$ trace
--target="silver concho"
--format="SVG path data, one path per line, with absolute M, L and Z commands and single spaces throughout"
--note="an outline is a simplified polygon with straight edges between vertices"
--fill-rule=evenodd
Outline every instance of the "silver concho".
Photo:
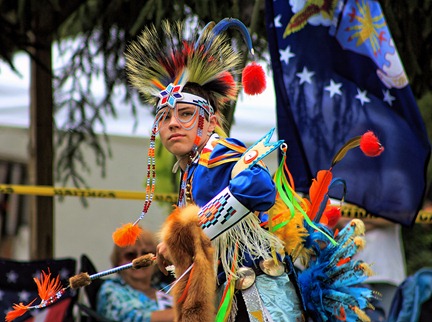
M 262 271 L 267 275 L 276 277 L 277 276 L 281 276 L 285 271 L 285 267 L 283 263 L 279 261 L 274 262 L 274 259 L 265 259 L 267 260 L 262 260 L 258 263 Z
M 256 277 L 254 270 L 248 267 L 240 267 L 237 272 L 238 278 L 235 285 L 236 289 L 241 290 L 245 290 L 252 286 L 254 284 Z

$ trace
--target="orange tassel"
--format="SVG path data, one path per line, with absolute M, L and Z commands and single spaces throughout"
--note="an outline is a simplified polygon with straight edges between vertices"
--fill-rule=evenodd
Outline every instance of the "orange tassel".
M 142 231 L 142 228 L 137 225 L 134 225 L 130 223 L 127 223 L 121 227 L 116 230 L 112 235 L 113 240 L 116 245 L 120 247 L 124 247 L 132 245 L 134 245 L 138 237 Z
M 36 284 L 38 289 L 38 293 L 40 298 L 45 301 L 49 299 L 62 289 L 62 287 L 59 276 L 58 275 L 55 279 L 51 279 L 51 273 L 50 271 L 47 275 L 44 271 L 42 271 L 40 279 L 36 278 L 34 278 L 34 280 Z
M 31 305 L 36 299 L 35 298 L 32 302 L 27 305 L 22 304 L 24 303 L 14 304 L 13 307 L 13 311 L 8 312 L 5 318 L 5 320 L 6 322 L 10 322 L 23 315 L 28 311 L 28 309 Z

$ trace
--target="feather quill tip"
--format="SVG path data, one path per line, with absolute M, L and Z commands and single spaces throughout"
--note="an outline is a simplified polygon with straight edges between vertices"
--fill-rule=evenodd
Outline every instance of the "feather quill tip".
M 356 236 L 360 236 L 365 234 L 365 226 L 363 221 L 359 219 L 354 219 L 350 222 L 350 226 L 353 227 L 354 231 L 354 235 Z
M 358 307 L 357 306 L 353 306 L 355 307 L 352 307 L 353 312 L 357 315 L 359 321 L 364 322 L 371 322 L 370 318 L 369 318 L 365 312 Z
M 142 231 L 141 227 L 137 226 L 139 225 L 134 225 L 130 223 L 125 224 L 116 230 L 112 235 L 113 240 L 116 245 L 120 247 L 124 247 L 132 245 L 134 245 L 138 237 Z
M 242 76 L 242 82 L 245 93 L 249 95 L 254 95 L 261 94 L 266 88 L 266 76 L 263 67 L 255 62 L 252 62 L 243 69 Z
M 384 150 L 384 147 L 383 147 L 378 139 L 372 131 L 367 131 L 367 132 L 363 134 L 360 140 L 360 148 L 361 150 L 366 156 L 373 157 L 379 156 Z
M 361 263 L 358 263 L 357 268 L 363 271 L 363 275 L 370 277 L 371 276 L 375 275 L 374 271 L 373 270 L 368 263 L 363 262 L 359 262 Z

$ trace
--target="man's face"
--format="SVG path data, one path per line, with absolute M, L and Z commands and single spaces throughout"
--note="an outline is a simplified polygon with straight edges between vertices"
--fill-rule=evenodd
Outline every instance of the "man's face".
M 216 117 L 213 115 L 208 117 L 207 113 L 204 118 L 202 137 L 201 142 L 195 142 L 197 135 L 200 107 L 187 103 L 177 103 L 174 109 L 166 107 L 157 113 L 156 120 L 161 140 L 166 149 L 178 158 L 180 158 L 188 154 L 193 148 L 195 143 L 200 147 L 206 142 L 207 133 L 214 130 L 216 123 Z

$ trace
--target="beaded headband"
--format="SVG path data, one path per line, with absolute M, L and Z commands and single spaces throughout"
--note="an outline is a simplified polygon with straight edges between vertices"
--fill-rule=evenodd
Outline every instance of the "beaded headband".
M 163 108 L 167 106 L 174 109 L 176 103 L 180 102 L 185 103 L 191 104 L 203 108 L 205 112 L 209 115 L 214 115 L 214 110 L 207 100 L 197 95 L 185 92 L 181 92 L 181 87 L 177 89 L 178 86 L 173 86 L 171 83 L 167 88 L 159 93 L 160 99 L 157 105 L 156 109 L 156 113 L 160 111 Z

